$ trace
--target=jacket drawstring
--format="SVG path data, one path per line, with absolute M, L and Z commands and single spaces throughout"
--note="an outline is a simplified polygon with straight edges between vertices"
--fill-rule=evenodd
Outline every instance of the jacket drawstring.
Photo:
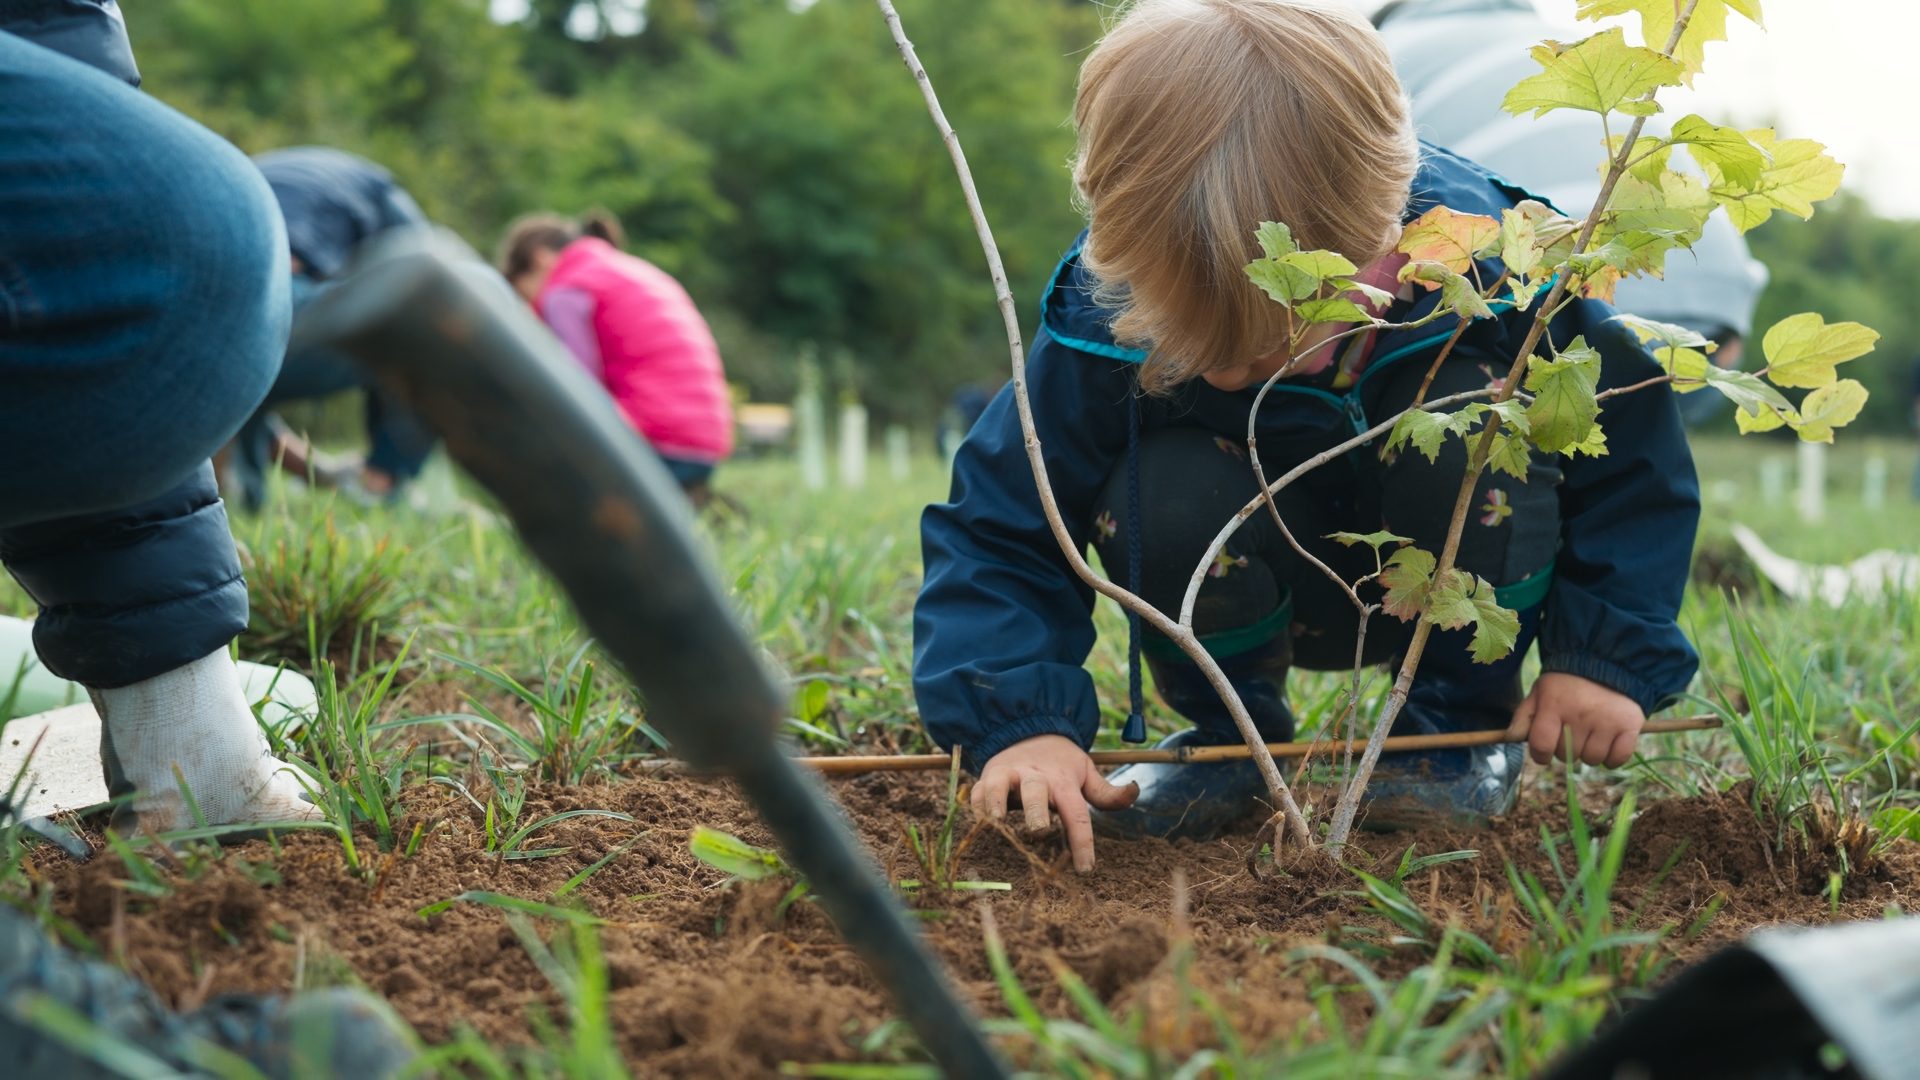
M 1129 399 L 1128 459 L 1128 589 L 1139 596 L 1141 577 L 1141 513 L 1139 487 L 1139 449 L 1140 415 L 1139 392 L 1137 386 Z M 1143 743 L 1148 738 L 1144 716 L 1141 644 L 1141 617 L 1130 609 L 1127 613 L 1129 632 L 1129 671 L 1130 711 L 1120 739 L 1126 743 Z

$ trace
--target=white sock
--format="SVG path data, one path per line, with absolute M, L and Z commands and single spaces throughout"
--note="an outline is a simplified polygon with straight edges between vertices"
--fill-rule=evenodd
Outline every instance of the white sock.
M 136 791 L 131 806 L 143 822 L 162 832 L 196 825 L 181 792 L 176 765 L 208 825 L 319 820 L 323 811 L 300 798 L 304 789 L 291 767 L 272 755 L 244 696 L 234 664 L 224 648 L 172 671 L 123 688 L 90 691 L 122 778 Z M 110 789 L 120 777 L 109 776 Z

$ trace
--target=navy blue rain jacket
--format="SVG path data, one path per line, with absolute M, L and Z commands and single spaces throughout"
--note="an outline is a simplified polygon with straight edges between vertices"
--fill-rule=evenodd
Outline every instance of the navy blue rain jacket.
M 915 608 L 914 687 L 923 722 L 939 745 L 961 745 L 975 767 L 1018 740 L 1053 733 L 1090 747 L 1101 721 L 1093 682 L 1082 666 L 1095 641 L 1092 590 L 1074 576 L 1041 511 L 1010 384 L 997 395 L 957 453 L 949 502 L 928 507 L 922 519 L 924 583 Z M 1624 693 L 1649 711 L 1688 686 L 1698 657 L 1677 626 L 1699 511 L 1697 478 L 1671 392 L 1659 386 L 1608 400 L 1601 415 L 1610 453 L 1561 461 L 1562 538 L 1539 635 L 1544 669 L 1579 675 Z M 1094 500 L 1112 469 L 1125 458 L 1135 365 L 1145 354 L 1115 346 L 1075 242 L 1043 296 L 1043 321 L 1027 361 L 1028 386 L 1048 472 L 1065 524 L 1084 551 Z M 1358 397 L 1280 383 L 1261 409 L 1260 444 L 1271 475 L 1382 420 L 1363 416 Z M 1490 217 L 1530 196 L 1462 158 L 1428 146 L 1405 215 L 1409 221 L 1437 205 Z M 1573 303 L 1550 328 L 1557 348 L 1581 334 L 1604 356 L 1602 388 L 1629 385 L 1662 373 L 1606 304 L 1584 300 Z M 1195 378 L 1170 395 L 1141 401 L 1141 428 L 1199 427 L 1242 442 L 1256 389 L 1224 393 Z M 1532 314 L 1511 313 L 1470 326 L 1455 351 L 1504 375 L 1523 340 Z M 1383 335 L 1363 379 L 1396 364 L 1430 364 L 1457 324 L 1445 318 L 1422 328 Z M 1350 497 L 1352 477 L 1337 460 L 1300 480 L 1334 503 Z M 1431 311 L 1439 295 L 1427 292 L 1399 322 Z M 1493 280 L 1501 269 L 1482 264 L 1483 280 Z
M 10 33 L 95 67 L 138 88 L 141 81 L 131 48 L 123 17 L 115 0 L 0 0 L 0 32 Z
M 340 275 L 356 247 L 367 238 L 390 229 L 426 225 L 427 218 L 409 194 L 382 167 L 348 152 L 321 146 L 299 146 L 255 155 L 254 162 L 268 182 L 283 213 L 291 253 L 302 261 L 310 278 L 323 281 Z

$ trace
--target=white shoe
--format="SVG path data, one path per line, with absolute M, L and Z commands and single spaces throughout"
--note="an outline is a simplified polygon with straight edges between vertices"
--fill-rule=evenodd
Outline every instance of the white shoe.
M 102 720 L 102 760 L 110 796 L 134 795 L 115 816 L 115 827 L 149 825 L 160 833 L 197 825 L 181 791 L 182 779 L 208 825 L 267 824 L 322 820 L 324 812 L 302 797 L 304 789 L 293 767 L 272 756 L 244 696 L 234 664 L 223 648 L 195 662 L 124 688 L 88 691 Z

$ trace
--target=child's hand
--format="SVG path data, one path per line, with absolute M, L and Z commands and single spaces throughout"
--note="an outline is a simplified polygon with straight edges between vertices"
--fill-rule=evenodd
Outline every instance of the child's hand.
M 1065 825 L 1076 871 L 1087 872 L 1095 865 L 1089 802 L 1104 810 L 1117 810 L 1130 806 L 1139 793 L 1136 783 L 1120 789 L 1108 783 L 1079 744 L 1059 735 L 1041 735 L 1014 744 L 989 759 L 972 791 L 971 804 L 975 813 L 1004 819 L 1010 791 L 1017 786 L 1029 831 L 1039 833 L 1050 828 L 1049 805 L 1056 809 Z
M 1563 756 L 1565 743 L 1570 740 L 1574 756 L 1587 764 L 1618 767 L 1630 760 L 1646 718 L 1638 704 L 1626 696 L 1585 678 L 1561 672 L 1542 673 L 1514 715 L 1517 727 L 1531 716 L 1529 743 L 1533 760 L 1543 765 Z

